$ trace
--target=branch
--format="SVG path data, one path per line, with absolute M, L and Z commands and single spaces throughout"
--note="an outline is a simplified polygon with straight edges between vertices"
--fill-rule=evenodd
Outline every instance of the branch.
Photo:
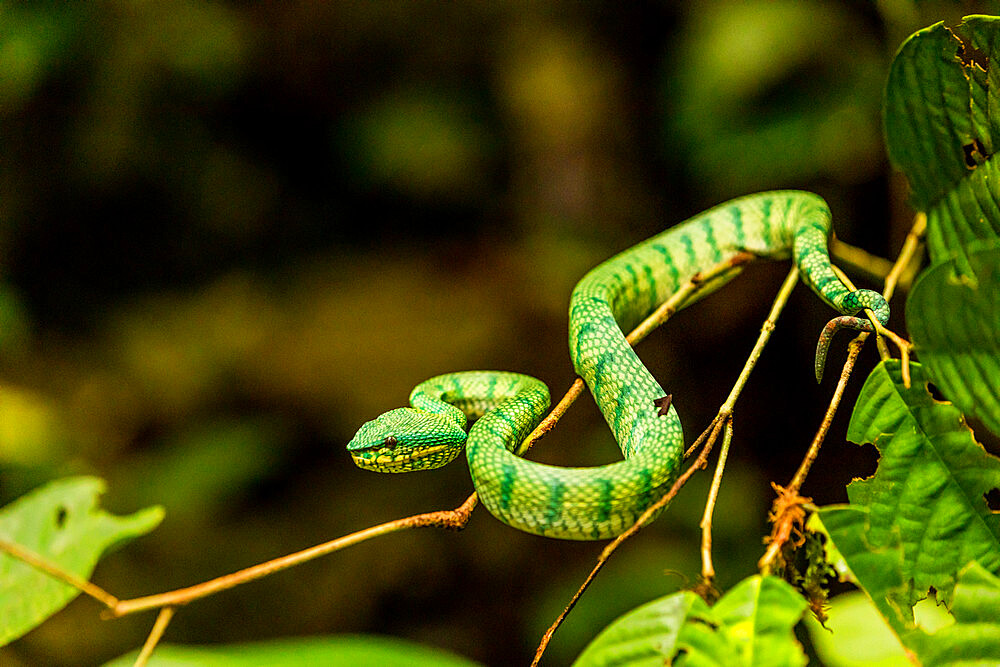
M 798 469 L 787 487 L 774 486 L 779 493 L 772 507 L 771 518 L 773 525 L 771 534 L 766 540 L 768 547 L 758 563 L 759 570 L 766 573 L 773 571 L 775 562 L 780 556 L 781 549 L 804 520 L 805 516 L 800 508 L 801 502 L 807 500 L 799 496 L 799 492 L 820 449 L 841 401 L 846 384 L 852 373 L 859 353 L 870 333 L 862 332 L 848 345 L 848 356 L 844 363 L 838 383 L 819 428 Z M 926 229 L 926 214 L 918 213 L 895 262 L 885 279 L 883 295 L 887 301 L 891 298 L 902 276 L 913 272 L 913 267 L 918 265 L 918 255 Z M 909 363 L 911 343 L 879 324 L 870 311 L 866 311 L 875 326 L 876 333 L 891 340 L 900 351 L 904 384 L 909 387 Z M 844 276 L 845 281 L 853 290 L 853 284 Z
M 799 272 L 797 267 L 792 266 L 773 303 L 768 316 L 762 326 L 756 342 L 732 390 L 713 420 L 685 453 L 685 459 L 705 443 L 697 459 L 678 479 L 664 496 L 648 508 L 631 527 L 616 538 L 603 549 L 595 565 L 562 612 L 547 630 L 539 644 L 532 665 L 537 665 L 552 637 L 612 554 L 625 540 L 636 534 L 654 514 L 667 505 L 697 469 L 705 467 L 708 455 L 712 449 L 724 424 L 728 427 L 725 442 L 726 450 L 731 436 L 731 416 L 737 400 L 747 382 L 775 328 L 777 320 L 798 280 Z M 707 274 L 697 276 L 691 280 L 706 280 L 705 276 L 725 273 L 724 267 L 720 265 Z M 675 301 L 671 298 L 635 330 L 639 330 L 662 310 Z M 739 263 L 744 263 L 752 259 L 752 255 L 740 254 Z M 709 521 L 707 542 L 711 541 Z

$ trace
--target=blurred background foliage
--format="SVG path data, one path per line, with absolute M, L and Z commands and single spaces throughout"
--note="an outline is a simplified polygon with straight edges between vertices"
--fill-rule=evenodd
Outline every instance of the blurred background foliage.
M 159 502 L 168 516 L 157 532 L 103 561 L 95 580 L 123 598 L 188 585 L 388 519 L 457 505 L 472 489 L 463 463 L 434 472 L 389 478 L 358 470 L 342 448 L 360 423 L 404 402 L 411 386 L 440 371 L 496 367 L 539 375 L 560 395 L 573 379 L 565 339 L 568 292 L 587 269 L 617 251 L 730 196 L 768 188 L 807 187 L 830 200 L 839 237 L 888 256 L 909 224 L 905 185 L 888 169 L 881 140 L 881 90 L 893 52 L 909 33 L 934 21 L 997 8 L 993 3 L 780 1 L 726 2 L 323 2 L 215 3 L 177 2 L 0 3 L 0 501 L 61 475 L 90 472 L 110 480 L 106 505 L 121 513 Z M 491 664 L 522 663 L 591 566 L 599 545 L 548 541 L 508 529 L 480 509 L 462 534 L 425 531 L 384 538 L 184 608 L 167 632 L 169 642 L 216 642 L 323 633 L 383 632 L 444 647 Z M 787 482 L 820 419 L 830 386 L 815 387 L 809 358 L 827 310 L 800 287 L 737 413 L 735 450 L 717 510 L 715 547 L 721 587 L 754 570 L 774 482 Z M 644 343 L 639 351 L 670 392 L 693 439 L 725 398 L 786 269 L 780 266 L 751 267 L 739 281 L 682 314 Z M 549 653 L 552 664 L 566 663 L 610 619 L 639 603 L 687 584 L 698 571 L 698 522 L 708 481 L 697 477 L 662 518 L 618 554 L 557 635 Z M 93 665 L 138 646 L 153 621 L 148 616 L 101 622 L 96 604 L 81 600 L 0 654 L 3 664 Z M 584 399 L 538 449 L 536 458 L 569 466 L 607 462 L 619 456 L 595 407 Z M 823 503 L 846 500 L 843 483 L 874 468 L 874 453 L 843 442 L 843 414 L 805 491 Z

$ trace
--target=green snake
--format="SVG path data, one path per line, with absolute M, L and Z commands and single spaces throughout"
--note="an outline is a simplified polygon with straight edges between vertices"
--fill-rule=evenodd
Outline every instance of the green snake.
M 832 218 L 824 200 L 815 194 L 796 191 L 776 191 L 742 197 L 717 206 L 620 253 L 588 272 L 573 289 L 569 310 L 569 346 L 575 369 L 588 385 L 624 456 L 624 460 L 590 468 L 558 467 L 524 459 L 512 453 L 543 416 L 549 404 L 549 393 L 543 382 L 522 374 L 496 371 L 467 371 L 436 376 L 418 385 L 410 394 L 411 407 L 394 409 L 361 426 L 347 447 L 358 467 L 383 472 L 402 472 L 440 467 L 455 458 L 465 445 L 470 472 L 480 499 L 493 515 L 515 528 L 547 537 L 582 540 L 610 539 L 633 525 L 647 507 L 664 495 L 679 473 L 684 443 L 680 419 L 661 386 L 638 358 L 624 335 L 697 274 L 734 260 L 741 253 L 779 259 L 792 255 L 806 283 L 827 303 L 846 316 L 867 308 L 882 325 L 889 319 L 889 307 L 881 295 L 871 290 L 851 290 L 834 274 L 826 247 Z M 817 357 L 824 356 L 831 336 L 839 327 L 872 330 L 872 322 L 862 317 L 838 317 L 824 330 Z M 705 283 L 682 305 L 687 305 L 724 285 L 742 269 L 735 263 L 718 278 Z

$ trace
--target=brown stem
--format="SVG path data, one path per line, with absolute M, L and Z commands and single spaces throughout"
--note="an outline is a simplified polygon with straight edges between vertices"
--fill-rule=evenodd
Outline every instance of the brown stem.
M 115 618 L 140 611 L 167 606 L 180 606 L 195 600 L 274 573 L 375 537 L 403 530 L 421 527 L 443 527 L 455 529 L 463 529 L 479 499 L 474 492 L 462 505 L 454 510 L 437 511 L 413 516 L 388 522 L 359 531 L 301 551 L 281 557 L 193 586 L 160 594 L 120 601 L 104 614 L 108 617 Z
M 108 607 L 102 616 L 115 618 L 154 608 L 170 608 L 171 612 L 162 614 L 164 629 L 171 618 L 174 608 L 274 573 L 375 537 L 417 527 L 441 527 L 460 529 L 464 527 L 478 501 L 478 494 L 474 493 L 457 509 L 426 513 L 384 523 L 263 563 L 186 588 L 127 600 L 120 600 L 97 586 L 60 568 L 17 544 L 0 540 L 0 551 L 5 551 L 85 593 Z M 700 286 L 750 261 L 753 255 L 741 253 L 710 270 L 696 275 L 626 337 L 630 344 L 635 344 L 664 322 L 694 294 Z M 579 377 L 550 413 L 525 440 L 517 453 L 522 453 L 554 427 L 561 417 L 582 391 L 585 383 Z M 645 514 L 633 529 L 647 519 L 649 515 Z
M 701 547 L 702 563 L 702 583 L 707 587 L 711 587 L 715 574 L 712 558 L 712 525 L 713 513 L 716 503 L 733 435 L 732 416 L 729 416 L 726 421 L 725 431 L 723 436 L 723 440 L 705 507 L 702 519 L 699 525 L 702 531 L 702 543 Z
M 113 607 L 119 603 L 119 599 L 92 583 L 66 570 L 18 544 L 7 540 L 0 540 L 0 550 L 13 556 L 88 595 L 108 607 Z
M 134 667 L 145 667 L 155 648 L 161 639 L 175 612 L 175 608 L 170 606 L 161 608 L 154 625 L 134 663 Z

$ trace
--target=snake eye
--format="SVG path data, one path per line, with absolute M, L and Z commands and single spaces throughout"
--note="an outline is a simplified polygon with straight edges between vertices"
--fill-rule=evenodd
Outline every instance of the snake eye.
M 398 443 L 397 439 L 393 436 L 390 435 L 385 438 L 383 442 L 383 446 L 390 449 L 394 449 Z

